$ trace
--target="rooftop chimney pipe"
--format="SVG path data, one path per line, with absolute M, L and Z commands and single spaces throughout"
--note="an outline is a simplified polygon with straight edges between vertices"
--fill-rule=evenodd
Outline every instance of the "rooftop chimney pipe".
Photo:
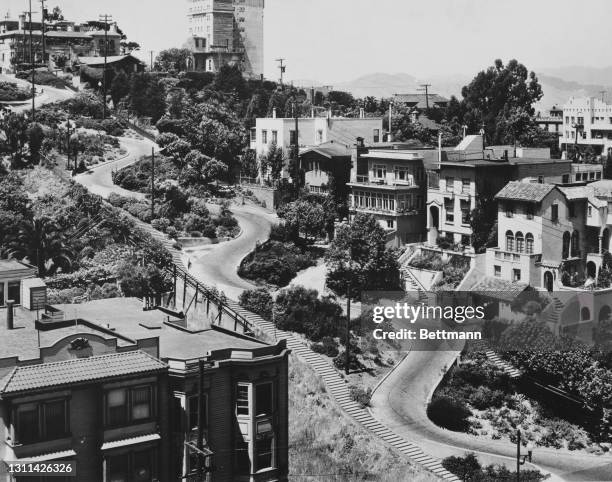
M 13 310 L 14 300 L 7 300 L 7 314 L 6 318 L 7 328 L 9 330 L 13 330 L 14 328 L 14 314 Z
M 275 108 L 273 108 L 272 115 L 273 118 L 277 118 L 277 109 Z

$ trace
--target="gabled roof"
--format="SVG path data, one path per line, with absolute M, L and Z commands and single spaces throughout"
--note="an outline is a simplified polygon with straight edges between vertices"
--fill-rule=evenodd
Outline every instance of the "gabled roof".
M 67 385 L 79 384 L 129 375 L 139 375 L 162 372 L 167 369 L 167 365 L 148 354 L 142 351 L 137 350 L 128 352 L 74 359 L 66 361 L 15 367 L 11 373 L 3 379 L 0 388 L 0 398 L 9 395 L 13 395 L 23 392 Z
M 422 94 L 394 94 L 394 101 L 411 105 L 420 108 L 426 108 L 428 100 L 430 107 L 437 103 L 448 103 L 449 99 L 446 98 L 437 94 L 427 94 L 428 99 L 427 100 L 424 93 Z
M 351 151 L 348 146 L 344 144 L 332 141 L 329 142 L 326 142 L 319 145 L 308 148 L 301 152 L 300 151 L 300 155 L 304 155 L 312 152 L 317 153 L 326 158 L 331 159 L 334 157 L 351 157 Z
M 555 185 L 550 184 L 532 183 L 516 181 L 511 181 L 499 191 L 495 197 L 497 199 L 501 199 L 536 202 L 540 202 L 551 192 L 556 189 Z
M 126 60 L 131 60 L 138 63 L 142 63 L 142 61 L 136 57 L 130 54 L 125 55 L 113 56 L 107 56 L 106 61 L 107 65 L 110 64 Z M 87 57 L 83 56 L 78 58 L 79 62 L 90 66 L 96 66 L 104 64 L 104 56 L 91 57 Z

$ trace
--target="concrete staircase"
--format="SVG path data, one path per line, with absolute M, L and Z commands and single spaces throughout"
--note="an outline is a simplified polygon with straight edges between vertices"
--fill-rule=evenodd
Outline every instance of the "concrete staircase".
M 542 313 L 544 321 L 551 324 L 558 326 L 560 321 L 560 317 L 565 305 L 559 298 L 553 297 L 551 303 L 544 309 Z
M 406 456 L 413 462 L 422 466 L 444 480 L 457 482 L 461 480 L 441 466 L 440 461 L 426 454 L 416 445 L 400 437 L 387 427 L 375 419 L 368 410 L 351 399 L 347 383 L 333 365 L 330 359 L 312 351 L 301 338 L 290 332 L 277 330 L 274 324 L 244 309 L 234 301 L 228 301 L 228 306 L 243 316 L 251 323 L 272 339 L 286 339 L 288 348 L 298 357 L 310 365 L 313 369 L 323 380 L 329 393 L 333 396 L 341 409 L 358 423 L 363 426 L 387 444 Z

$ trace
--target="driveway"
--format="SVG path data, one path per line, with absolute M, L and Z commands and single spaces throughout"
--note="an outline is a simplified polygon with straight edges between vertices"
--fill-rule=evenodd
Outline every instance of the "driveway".
M 440 380 L 442 374 L 460 352 L 460 348 L 447 345 L 443 342 L 431 342 L 424 351 L 422 343 L 419 350 L 413 349 L 395 370 L 375 391 L 372 398 L 372 415 L 400 436 L 417 444 L 425 453 L 440 459 L 452 455 L 463 455 L 468 451 L 476 452 L 480 460 L 485 464 L 502 464 L 515 468 L 516 446 L 508 442 L 484 438 L 442 429 L 431 422 L 427 416 L 426 409 L 428 399 Z M 585 481 L 612 481 L 612 459 L 610 455 L 598 456 L 538 447 L 534 452 L 534 463 L 542 469 L 555 475 L 557 480 Z

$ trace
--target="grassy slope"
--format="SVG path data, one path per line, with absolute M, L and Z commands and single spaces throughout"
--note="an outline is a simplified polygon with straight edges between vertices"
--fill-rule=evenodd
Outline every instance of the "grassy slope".
M 289 371 L 289 426 L 290 442 L 289 451 L 291 478 L 313 481 L 357 481 L 362 480 L 386 482 L 408 481 L 421 482 L 438 480 L 435 476 L 418 467 L 409 464 L 405 458 L 388 447 L 379 439 L 351 420 L 341 412 L 325 389 L 322 379 L 307 365 L 298 360 L 295 356 L 291 356 Z M 307 474 L 311 477 L 294 477 Z

